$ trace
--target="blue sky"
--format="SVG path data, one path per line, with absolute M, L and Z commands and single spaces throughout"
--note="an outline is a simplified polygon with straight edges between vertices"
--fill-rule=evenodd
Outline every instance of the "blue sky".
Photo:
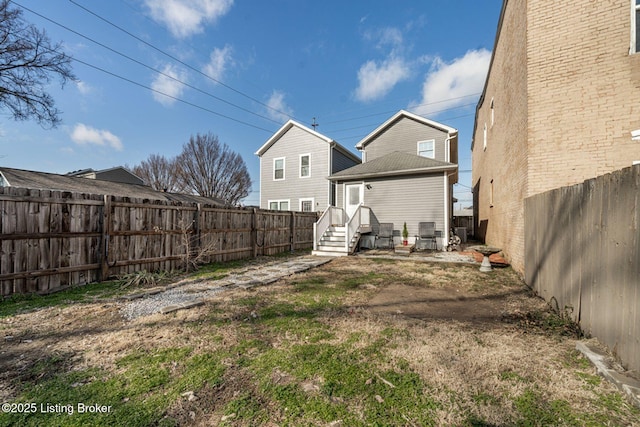
M 72 65 L 78 80 L 61 88 L 55 80 L 49 89 L 62 113 L 62 125 L 47 131 L 34 122 L 16 122 L 4 111 L 0 112 L 0 166 L 59 173 L 86 168 L 103 169 L 126 164 L 135 165 L 153 153 L 174 157 L 193 134 L 210 132 L 243 156 L 253 180 L 253 190 L 244 204 L 259 204 L 259 159 L 253 154 L 289 117 L 309 126 L 315 116 L 319 131 L 357 153 L 354 144 L 402 108 L 459 129 L 460 184 L 455 185 L 456 207 L 471 205 L 471 142 L 475 107 L 486 76 L 502 0 L 307 1 L 303 0 L 113 0 L 100 2 L 85 0 L 17 0 L 12 6 L 24 8 L 23 18 L 45 30 L 52 40 L 62 42 L 65 50 L 77 60 Z

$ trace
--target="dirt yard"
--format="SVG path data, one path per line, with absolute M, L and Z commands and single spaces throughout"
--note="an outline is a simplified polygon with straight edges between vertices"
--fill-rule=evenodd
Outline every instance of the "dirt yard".
M 38 403 L 35 413 L 0 413 L 0 426 L 9 425 L 202 425 L 310 425 L 333 426 L 370 425 L 639 425 L 640 411 L 627 403 L 619 392 L 596 375 L 589 363 L 574 349 L 578 331 L 572 323 L 550 311 L 542 300 L 533 296 L 509 267 L 482 274 L 473 265 L 348 257 L 334 260 L 324 266 L 255 288 L 230 290 L 210 299 L 201 306 L 168 314 L 156 314 L 129 321 L 122 316 L 123 299 L 98 292 L 69 304 L 60 301 L 22 313 L 10 313 L 12 301 L 0 302 L 4 315 L 0 317 L 0 403 Z M 77 404 L 91 402 L 110 408 L 108 413 L 79 413 Z M 59 404 L 58 411 L 44 411 L 42 405 Z M 76 412 L 63 414 L 65 405 L 71 405 Z M 222 271 L 213 270 L 217 279 Z

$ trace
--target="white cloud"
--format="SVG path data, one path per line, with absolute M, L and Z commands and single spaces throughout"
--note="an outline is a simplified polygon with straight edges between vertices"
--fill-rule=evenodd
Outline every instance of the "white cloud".
M 226 45 L 223 49 L 215 48 L 210 55 L 210 61 L 203 68 L 203 73 L 216 80 L 221 80 L 226 69 L 229 64 L 233 64 L 232 49 L 229 45 Z
M 186 82 L 187 78 L 186 72 L 182 71 L 169 64 L 162 69 L 164 74 L 159 74 L 151 84 L 151 88 L 158 92 L 153 92 L 153 96 L 155 100 L 166 106 L 172 105 L 176 100 L 185 90 L 185 86 L 179 81 Z
M 267 112 L 268 116 L 275 120 L 278 120 L 284 122 L 290 119 L 291 116 L 293 116 L 293 110 L 286 103 L 284 99 L 286 95 L 280 91 L 274 90 L 271 95 L 267 102 L 268 108 Z
M 485 49 L 468 51 L 463 57 L 455 59 L 450 63 L 446 63 L 439 58 L 434 59 L 432 67 L 423 84 L 422 93 L 422 99 L 418 102 L 411 103 L 408 108 L 417 114 L 428 115 L 438 111 L 469 103 L 470 99 L 468 95 L 477 94 L 482 91 L 486 77 L 492 53 Z
M 402 45 L 403 41 L 403 37 L 402 33 L 399 29 L 392 27 L 388 27 L 380 30 L 379 37 L 378 47 L 382 48 L 386 46 L 398 47 Z
M 372 101 L 383 97 L 392 90 L 397 83 L 410 77 L 410 65 L 403 59 L 392 55 L 379 64 L 372 60 L 368 61 L 359 68 L 358 75 L 358 86 L 355 93 L 356 100 L 365 102 Z
M 94 90 L 94 88 L 85 82 L 83 81 L 76 81 L 76 86 L 81 95 L 87 95 L 91 94 Z
M 96 129 L 81 123 L 77 123 L 71 134 L 71 138 L 77 145 L 90 145 L 107 146 L 119 151 L 123 150 L 123 145 L 120 139 L 109 131 Z
M 185 38 L 203 31 L 203 25 L 207 22 L 214 22 L 220 17 L 226 14 L 230 9 L 233 4 L 233 0 L 144 0 L 150 11 L 152 18 L 168 28 L 173 35 L 178 38 Z

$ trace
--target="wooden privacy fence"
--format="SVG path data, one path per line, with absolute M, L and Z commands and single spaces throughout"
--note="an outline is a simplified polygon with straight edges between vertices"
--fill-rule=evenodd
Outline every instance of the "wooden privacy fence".
M 571 315 L 588 334 L 596 337 L 605 344 L 631 369 L 640 372 L 640 166 L 633 166 L 573 186 L 560 188 L 525 199 L 525 279 L 528 285 L 559 309 Z
M 2 297 L 18 293 L 50 293 L 72 286 L 103 280 L 109 277 L 143 270 L 152 271 L 169 271 L 183 268 L 192 260 L 204 262 L 225 261 L 311 248 L 313 244 L 313 224 L 317 218 L 316 213 L 285 212 L 254 209 L 224 208 L 199 204 L 134 199 L 123 197 L 6 187 L 0 189 L 0 290 Z

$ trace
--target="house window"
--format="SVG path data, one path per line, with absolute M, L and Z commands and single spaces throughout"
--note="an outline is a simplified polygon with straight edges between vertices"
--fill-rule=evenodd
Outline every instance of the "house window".
M 284 157 L 282 158 L 275 158 L 274 161 L 274 174 L 273 179 L 276 180 L 284 180 L 285 178 L 285 159 Z
M 632 15 L 631 20 L 631 44 L 630 53 L 635 53 L 640 52 L 640 0 L 631 0 L 631 11 Z
M 310 154 L 303 154 L 305 155 L 300 155 L 300 176 L 301 178 L 310 177 Z
M 289 200 L 269 200 L 268 204 L 270 210 L 277 210 L 284 211 L 289 210 Z
M 429 140 L 425 141 L 419 141 L 417 144 L 417 151 L 419 156 L 430 158 L 435 158 L 435 140 Z
M 486 150 L 487 146 L 487 125 L 485 122 L 483 132 L 483 150 Z
M 302 212 L 313 212 L 314 210 L 314 200 L 313 198 L 309 198 L 307 199 L 300 199 L 300 209 L 298 209 Z
M 489 203 L 490 207 L 493 207 L 494 203 L 494 182 L 493 178 L 490 182 L 490 186 Z

